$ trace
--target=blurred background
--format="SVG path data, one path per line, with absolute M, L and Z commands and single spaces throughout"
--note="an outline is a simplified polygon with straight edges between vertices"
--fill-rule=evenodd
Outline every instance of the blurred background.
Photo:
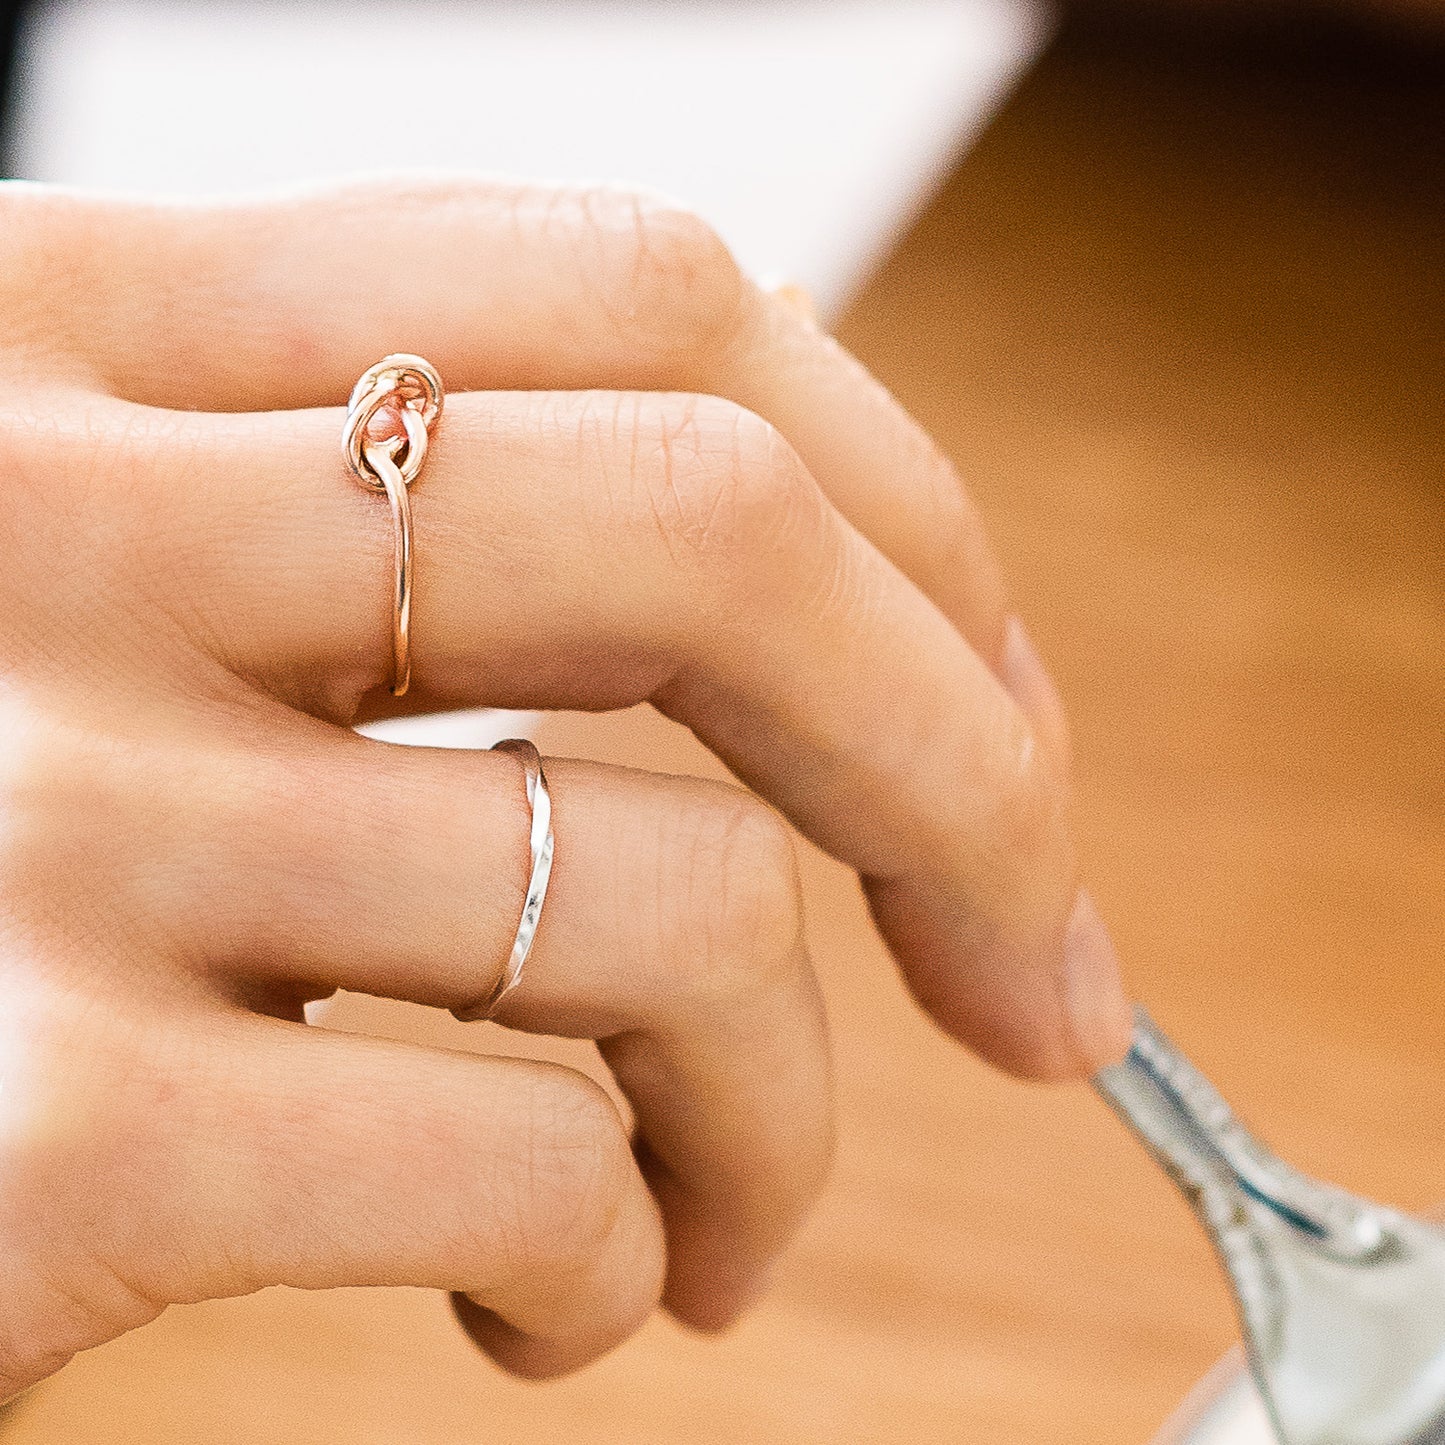
M 395 97 L 423 109 L 430 164 L 657 185 L 704 211 L 752 268 L 808 284 L 830 325 L 939 437 L 973 487 L 1076 725 L 1078 823 L 1086 872 L 1117 935 L 1132 987 L 1271 1141 L 1308 1170 L 1411 1209 L 1445 1200 L 1445 0 L 1096 0 L 1062 8 L 1013 0 L 304 4 L 72 1 L 7 12 L 4 159 L 7 175 L 181 192 L 226 191 L 416 162 L 415 139 L 372 121 Z M 723 1341 L 697 1340 L 663 1321 L 581 1377 L 539 1389 L 505 1380 L 465 1346 L 441 1298 L 419 1292 L 288 1293 L 173 1310 L 148 1329 L 80 1359 L 5 1419 L 4 1438 L 46 1445 L 545 1442 L 979 1442 L 983 1445 L 1143 1445 L 1235 1333 L 1223 1284 L 1184 1206 L 1087 1090 L 1042 1091 L 1000 1079 L 947 1044 L 905 1001 L 846 872 L 805 849 L 811 936 L 833 1016 L 843 1109 L 837 1178 L 758 1312 Z M 639 712 L 542 722 L 543 750 L 716 775 L 717 765 L 675 727 Z M 327 1023 L 597 1066 L 585 1052 L 374 1000 L 344 998 Z M 447 740 L 484 741 L 493 722 L 460 719 Z

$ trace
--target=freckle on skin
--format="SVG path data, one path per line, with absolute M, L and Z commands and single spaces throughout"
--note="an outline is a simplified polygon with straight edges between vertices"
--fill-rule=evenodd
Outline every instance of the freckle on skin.
M 310 332 L 297 332 L 288 337 L 286 347 L 289 361 L 298 367 L 313 368 L 322 360 L 322 348 L 318 339 Z

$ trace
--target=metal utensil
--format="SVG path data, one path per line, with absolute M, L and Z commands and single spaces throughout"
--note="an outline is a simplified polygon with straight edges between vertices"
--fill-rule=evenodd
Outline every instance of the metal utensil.
M 1270 1422 L 1258 1390 L 1249 1371 L 1241 1348 L 1235 1346 L 1193 1390 L 1154 1441 L 1152 1445 L 1275 1445 L 1279 1437 Z
M 1232 1284 L 1248 1358 L 1281 1445 L 1445 1445 L 1445 1231 L 1308 1178 L 1282 1162 L 1242 1127 L 1220 1095 L 1142 1012 L 1138 1013 L 1132 1050 L 1123 1063 L 1100 1072 L 1095 1085 L 1179 1186 L 1208 1233 Z

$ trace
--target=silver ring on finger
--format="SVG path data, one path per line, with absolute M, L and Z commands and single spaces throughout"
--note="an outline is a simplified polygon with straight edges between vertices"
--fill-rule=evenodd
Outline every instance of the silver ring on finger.
M 489 993 L 477 1002 L 452 1010 L 455 1017 L 463 1022 L 491 1019 L 506 996 L 519 984 L 538 927 L 552 868 L 554 849 L 551 800 L 539 753 L 529 739 L 504 739 L 493 746 L 495 750 L 514 753 L 522 760 L 525 770 L 526 794 L 531 813 L 530 842 L 531 869 L 522 913 L 511 951 Z

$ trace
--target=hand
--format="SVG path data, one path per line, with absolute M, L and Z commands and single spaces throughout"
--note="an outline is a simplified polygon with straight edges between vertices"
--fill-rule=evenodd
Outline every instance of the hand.
M 1054 692 L 1008 608 L 978 520 L 948 463 L 872 379 L 791 306 L 752 287 L 696 218 L 637 196 L 454 182 L 372 184 L 275 202 L 197 208 L 96 198 L 15 184 L 0 189 L 0 342 L 9 363 L 0 423 L 0 1077 L 0 1397 L 178 1302 L 290 1286 L 410 1284 L 451 1290 L 477 1343 L 510 1371 L 541 1377 L 579 1366 L 633 1331 L 659 1300 L 690 1325 L 719 1328 L 745 1307 L 825 1177 L 831 1132 L 824 1017 L 802 941 L 790 835 L 771 808 L 738 789 L 575 762 L 550 762 L 558 861 L 532 961 L 499 1017 L 515 1028 L 596 1038 L 638 1116 L 636 1151 L 608 1097 L 572 1071 L 333 1034 L 304 1024 L 302 1004 L 344 987 L 451 1008 L 484 996 L 511 943 L 526 877 L 527 809 L 514 757 L 391 747 L 348 730 L 389 707 L 391 530 L 386 508 L 345 470 L 338 407 L 363 369 L 389 351 L 417 351 L 437 366 L 451 393 L 413 500 L 417 543 L 412 711 L 469 705 L 606 709 L 648 700 L 695 731 L 759 795 L 861 875 L 876 919 L 917 998 L 947 1030 L 1005 1068 L 1040 1078 L 1079 1077 L 1124 1051 L 1129 1024 L 1110 946 L 1077 880 L 1065 822 L 1066 737 Z

